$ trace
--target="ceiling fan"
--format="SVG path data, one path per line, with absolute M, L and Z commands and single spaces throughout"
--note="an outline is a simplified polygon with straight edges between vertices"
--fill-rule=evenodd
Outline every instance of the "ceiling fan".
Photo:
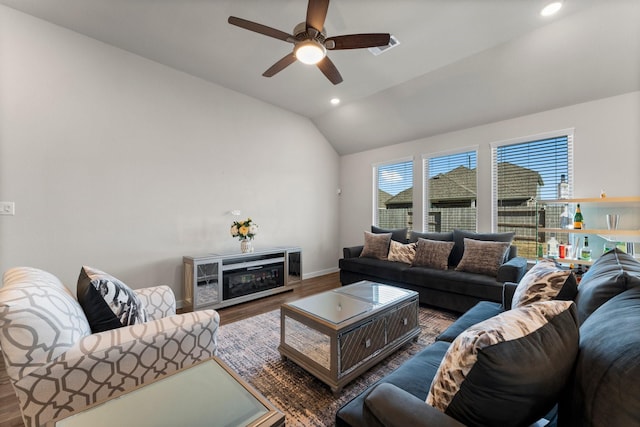
M 264 25 L 233 16 L 227 18 L 230 24 L 293 44 L 293 51 L 278 61 L 262 74 L 266 77 L 271 77 L 297 60 L 307 64 L 316 64 L 322 73 L 335 85 L 343 81 L 342 77 L 334 64 L 326 55 L 328 50 L 357 49 L 389 45 L 390 33 L 374 33 L 346 35 L 327 37 L 324 25 L 330 0 L 309 0 L 307 10 L 306 21 L 296 25 L 293 31 L 293 35 L 284 32 Z

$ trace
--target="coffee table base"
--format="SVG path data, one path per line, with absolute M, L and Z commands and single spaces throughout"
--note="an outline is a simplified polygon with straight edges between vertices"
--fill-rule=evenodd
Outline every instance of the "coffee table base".
M 410 341 L 417 339 L 420 332 L 418 317 L 418 296 L 415 292 L 368 282 L 359 282 L 356 288 L 345 287 L 327 292 L 347 293 L 351 291 L 359 293 L 368 285 L 376 287 L 375 296 L 384 290 L 402 294 L 389 302 L 382 304 L 376 303 L 373 308 L 362 310 L 357 309 L 355 315 L 338 322 L 332 322 L 321 316 L 311 312 L 315 309 L 315 302 L 319 303 L 317 311 L 326 313 L 328 300 L 330 305 L 334 295 L 326 293 L 318 294 L 316 300 L 312 300 L 313 296 L 303 303 L 283 304 L 281 308 L 281 341 L 278 349 L 282 357 L 291 360 L 329 386 L 334 394 L 339 394 L 344 386 Z M 347 305 L 351 303 L 341 293 L 337 310 L 343 315 Z M 357 306 L 361 301 L 354 302 Z

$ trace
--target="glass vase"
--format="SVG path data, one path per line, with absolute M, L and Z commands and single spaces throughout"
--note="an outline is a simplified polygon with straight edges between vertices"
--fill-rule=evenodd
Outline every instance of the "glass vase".
M 252 245 L 252 241 L 249 239 L 244 239 L 240 241 L 242 242 L 241 243 L 240 250 L 241 248 L 241 253 L 251 253 L 255 250 L 254 249 Z

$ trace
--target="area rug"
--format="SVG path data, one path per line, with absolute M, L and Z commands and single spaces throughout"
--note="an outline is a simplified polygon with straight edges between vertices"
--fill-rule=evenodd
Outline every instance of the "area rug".
M 219 357 L 244 379 L 249 383 L 286 415 L 286 426 L 329 426 L 334 425 L 337 410 L 369 386 L 395 369 L 426 346 L 432 343 L 437 335 L 449 326 L 457 317 L 453 314 L 420 306 L 419 317 L 421 333 L 417 341 L 411 341 L 390 356 L 344 387 L 339 397 L 335 397 L 327 386 L 290 360 L 282 360 L 277 349 L 280 338 L 280 309 L 247 319 L 221 326 L 218 333 Z

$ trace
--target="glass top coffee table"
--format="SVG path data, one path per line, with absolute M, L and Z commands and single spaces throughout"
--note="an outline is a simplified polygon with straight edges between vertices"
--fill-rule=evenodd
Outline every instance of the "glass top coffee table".
M 231 427 L 250 426 L 261 427 L 284 426 L 285 422 L 284 415 L 246 383 L 217 357 L 213 357 L 102 403 L 98 404 L 59 420 L 52 424 L 57 427 L 110 427 L 116 425 L 126 425 L 140 427 L 179 426 L 220 426 Z
M 363 281 L 281 305 L 281 337 L 279 351 L 283 358 L 288 358 L 327 384 L 336 395 L 346 384 L 412 339 L 416 339 L 420 331 L 418 320 L 418 293 L 413 291 L 368 281 Z

